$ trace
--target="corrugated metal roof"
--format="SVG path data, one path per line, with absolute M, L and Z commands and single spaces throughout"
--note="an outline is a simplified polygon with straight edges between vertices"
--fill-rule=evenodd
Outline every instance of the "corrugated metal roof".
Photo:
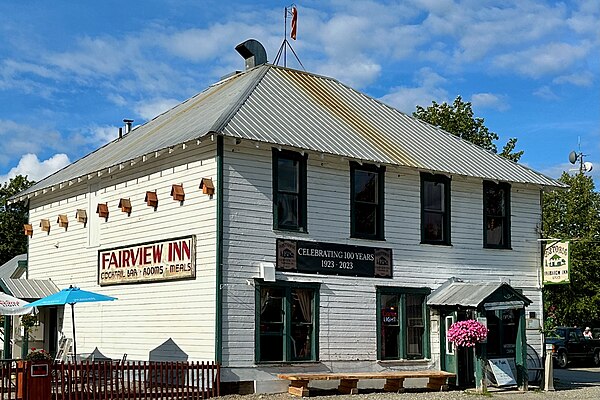
M 430 294 L 427 300 L 428 306 L 449 307 L 459 307 L 476 308 L 480 306 L 482 302 L 499 289 L 505 285 L 513 292 L 515 292 L 509 284 L 501 282 L 465 282 L 455 279 L 451 279 L 442 285 Z M 526 305 L 532 302 L 521 294 L 517 294 L 518 298 L 524 301 Z
M 22 196 L 109 168 L 161 150 L 215 133 L 233 137 L 289 146 L 378 163 L 405 166 L 422 170 L 475 177 L 499 181 L 525 183 L 555 187 L 566 187 L 562 183 L 508 160 L 388 106 L 333 79 L 295 70 L 269 65 L 262 65 L 222 81 L 132 131 L 121 139 L 113 141 L 43 180 L 15 197 Z
M 0 267 L 0 279 L 5 278 L 17 278 L 21 277 L 26 270 L 27 258 L 27 254 L 22 254 L 14 257 Z
M 21 279 L 16 279 L 4 278 L 0 280 L 4 289 L 11 295 L 18 298 L 28 300 L 36 300 L 50 295 L 60 291 L 53 281 L 49 280 Z

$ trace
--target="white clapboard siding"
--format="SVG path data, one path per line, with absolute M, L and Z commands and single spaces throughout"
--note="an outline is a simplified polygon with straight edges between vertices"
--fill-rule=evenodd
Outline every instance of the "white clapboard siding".
M 511 185 L 511 250 L 483 249 L 483 180 L 474 178 L 453 177 L 451 185 L 451 208 L 452 246 L 420 245 L 420 176 L 418 171 L 405 168 L 387 166 L 385 177 L 385 241 L 350 239 L 350 176 L 348 160 L 332 156 L 309 153 L 307 171 L 308 233 L 274 232 L 272 210 L 272 154 L 270 148 L 256 148 L 243 142 L 237 146 L 226 144 L 224 160 L 224 277 L 223 366 L 231 368 L 254 367 L 255 326 L 255 288 L 246 282 L 258 276 L 258 261 L 275 262 L 275 242 L 278 237 L 355 245 L 389 247 L 393 249 L 394 279 L 356 278 L 276 272 L 277 280 L 320 283 L 319 324 L 319 361 L 340 365 L 353 360 L 363 360 L 373 367 L 377 359 L 376 304 L 376 286 L 391 286 L 435 289 L 452 276 L 467 280 L 498 281 L 505 279 L 535 302 L 529 309 L 541 314 L 541 297 L 539 287 L 540 256 L 536 230 L 540 221 L 539 189 L 534 186 Z M 431 334 L 432 362 L 439 366 L 439 332 Z M 539 346 L 534 333 L 527 331 L 532 343 Z
M 101 175 L 31 199 L 30 208 L 30 221 L 36 226 L 41 218 L 51 219 L 52 228 L 49 236 L 35 228 L 29 249 L 29 277 L 36 279 L 51 279 L 61 288 L 73 285 L 119 298 L 115 302 L 76 304 L 77 350 L 81 353 L 91 352 L 97 346 L 105 355 L 117 358 L 126 352 L 132 360 L 147 360 L 153 350 L 153 357 L 167 357 L 176 345 L 192 360 L 215 360 L 215 303 L 216 196 L 204 195 L 199 187 L 202 178 L 212 178 L 216 185 L 216 152 L 214 143 L 175 151 L 171 155 L 150 156 L 144 161 Z M 98 286 L 98 251 L 190 235 L 196 235 L 196 279 L 106 286 Z M 173 184 L 183 184 L 186 200 L 182 203 L 172 199 L 170 192 Z M 157 190 L 159 203 L 156 211 L 144 202 L 145 192 Z M 88 246 L 88 230 L 93 226 L 99 228 L 99 246 L 93 247 Z M 97 202 L 107 202 L 110 214 L 106 221 L 96 214 Z M 129 198 L 133 206 L 130 217 L 119 209 L 118 203 L 120 198 Z M 71 337 L 70 309 L 66 306 L 62 331 Z M 75 213 L 78 208 L 87 209 L 88 225 L 76 222 Z M 68 214 L 69 229 L 59 228 L 56 222 L 58 214 Z M 98 185 L 94 203 L 89 205 L 88 185 Z

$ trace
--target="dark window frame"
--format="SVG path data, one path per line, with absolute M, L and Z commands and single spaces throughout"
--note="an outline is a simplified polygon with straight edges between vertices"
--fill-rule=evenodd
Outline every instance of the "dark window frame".
M 282 282 L 265 282 L 258 280 L 254 280 L 255 289 L 255 362 L 258 364 L 279 364 L 303 362 L 314 362 L 319 361 L 319 312 L 320 296 L 319 294 L 320 284 L 316 283 Z M 283 356 L 284 360 L 279 361 L 261 360 L 261 306 L 261 289 L 265 287 L 270 287 L 282 289 L 285 293 L 285 297 L 283 314 L 283 329 L 282 333 L 283 341 Z M 305 289 L 313 291 L 312 318 L 311 347 L 311 353 L 307 356 L 303 358 L 294 358 L 292 352 L 291 328 L 293 323 L 291 314 L 292 304 L 292 289 Z
M 298 232 L 307 233 L 307 161 L 308 155 L 286 150 L 280 150 L 274 147 L 272 150 L 272 176 L 273 198 L 273 229 L 277 230 Z M 299 162 L 298 193 L 294 195 L 298 196 L 298 220 L 296 225 L 280 225 L 278 217 L 278 204 L 280 193 L 285 193 L 279 189 L 279 159 L 285 159 Z M 288 192 L 284 194 L 295 194 Z
M 444 175 L 425 173 L 421 173 L 421 180 L 420 199 L 421 203 L 420 207 L 421 211 L 421 244 L 446 245 L 451 246 L 451 178 Z M 425 209 L 425 182 L 442 183 L 444 184 L 444 212 L 439 212 Z M 430 240 L 425 237 L 425 217 L 426 213 L 433 213 L 442 214 L 443 229 L 442 230 L 442 240 Z
M 360 164 L 356 162 L 350 162 L 350 209 L 351 231 L 351 237 L 354 238 L 380 240 L 385 240 L 384 235 L 384 217 L 385 207 L 384 203 L 385 189 L 385 166 L 378 166 L 370 164 Z M 377 174 L 377 202 L 375 205 L 377 214 L 375 218 L 375 233 L 371 234 L 362 232 L 357 232 L 356 221 L 356 205 L 357 201 L 355 199 L 355 174 L 357 170 L 360 171 L 372 172 Z M 366 204 L 370 203 L 364 202 Z
M 497 183 L 489 181 L 483 181 L 483 248 L 502 249 L 511 249 L 511 184 L 504 182 Z M 488 204 L 488 196 L 487 198 L 488 189 L 504 190 L 504 216 L 494 215 L 488 214 L 487 206 Z M 498 245 L 488 243 L 487 230 L 488 222 L 488 218 L 499 218 L 503 219 L 502 244 Z
M 376 326 L 377 332 L 377 355 L 379 360 L 388 360 L 411 359 L 416 360 L 429 359 L 431 356 L 431 346 L 429 334 L 430 317 L 429 312 L 429 308 L 427 305 L 427 297 L 431 292 L 431 288 L 386 287 L 377 286 L 376 305 L 377 322 Z M 398 343 L 399 354 L 398 358 L 392 357 L 383 357 L 382 338 L 382 301 L 381 299 L 383 295 L 396 295 L 400 296 L 400 305 L 401 309 L 398 313 L 399 322 Z M 408 325 L 406 309 L 406 295 L 423 295 L 422 307 L 423 319 L 422 353 L 422 357 L 417 358 L 409 356 L 407 348 L 408 334 Z

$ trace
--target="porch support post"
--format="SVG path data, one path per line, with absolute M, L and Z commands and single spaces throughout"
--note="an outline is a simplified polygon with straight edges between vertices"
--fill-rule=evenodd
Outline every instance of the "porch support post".
M 516 342 L 515 355 L 515 361 L 517 372 L 517 384 L 520 391 L 528 391 L 528 380 L 527 357 L 526 328 L 525 311 L 526 309 L 522 308 L 519 311 L 519 319 Z
M 2 358 L 7 359 L 13 358 L 12 357 L 11 339 L 12 333 L 12 316 L 8 315 L 4 315 L 4 342 Z
M 475 375 L 476 391 L 479 393 L 487 393 L 487 384 L 485 370 L 486 372 L 487 354 L 486 343 L 480 343 L 476 344 L 475 351 Z

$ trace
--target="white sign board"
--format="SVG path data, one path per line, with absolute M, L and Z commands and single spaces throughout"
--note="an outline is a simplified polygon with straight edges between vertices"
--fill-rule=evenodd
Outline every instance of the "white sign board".
M 561 284 L 570 282 L 569 273 L 569 241 L 556 241 L 546 245 L 544 250 L 543 265 L 543 284 Z
M 196 244 L 195 235 L 173 239 L 126 246 L 98 251 L 98 280 L 100 285 L 110 285 L 141 282 L 160 281 L 191 278 L 195 277 L 195 252 Z
M 516 381 L 513 373 L 510 367 L 508 359 L 504 358 L 497 359 L 489 359 L 489 364 L 492 372 L 496 380 L 498 386 L 516 385 Z

